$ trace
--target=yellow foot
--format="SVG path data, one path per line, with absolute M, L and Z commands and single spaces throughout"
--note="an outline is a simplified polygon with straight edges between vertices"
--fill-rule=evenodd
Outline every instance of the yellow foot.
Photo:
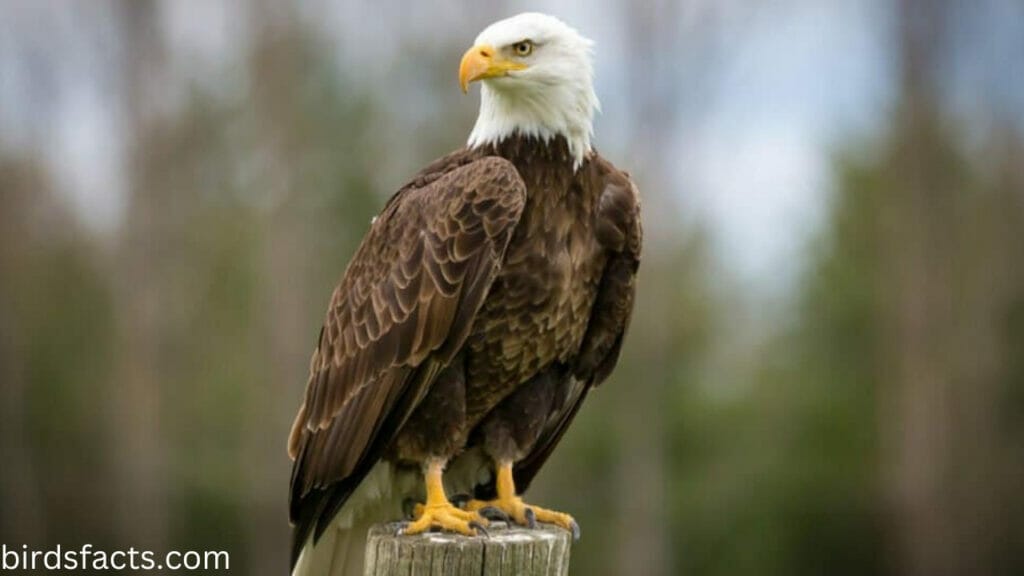
M 399 530 L 399 534 L 415 535 L 436 528 L 473 537 L 478 531 L 485 532 L 488 521 L 476 512 L 463 510 L 450 503 L 445 493 L 442 480 L 444 462 L 440 459 L 430 459 L 425 464 L 424 478 L 426 491 L 426 503 L 415 506 L 414 513 L 415 520 L 405 525 Z
M 580 535 L 580 529 L 573 517 L 567 514 L 531 505 L 525 503 L 517 496 L 507 497 L 507 496 L 488 501 L 472 500 L 465 505 L 468 511 L 480 513 L 485 515 L 490 511 L 496 509 L 516 523 L 523 526 L 534 528 L 537 522 L 557 525 L 569 531 L 573 534 L 574 539 L 578 539 Z
M 434 528 L 470 536 L 476 535 L 478 531 L 485 531 L 488 521 L 477 512 L 459 509 L 450 503 L 446 502 L 439 504 L 417 504 L 414 510 L 415 520 L 406 525 L 399 533 L 409 535 L 419 534 Z

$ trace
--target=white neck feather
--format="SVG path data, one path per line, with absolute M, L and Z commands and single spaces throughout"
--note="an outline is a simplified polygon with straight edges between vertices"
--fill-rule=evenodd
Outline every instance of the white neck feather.
M 514 88 L 503 86 L 497 89 L 485 82 L 481 86 L 481 105 L 476 123 L 469 137 L 468 145 L 472 148 L 499 143 L 510 136 L 517 135 L 536 137 L 546 142 L 560 135 L 567 140 L 570 153 L 574 160 L 574 169 L 579 168 L 590 149 L 593 130 L 592 118 L 600 105 L 587 77 L 585 82 L 576 85 L 569 83 L 562 85 L 546 84 L 542 86 L 535 84 Z

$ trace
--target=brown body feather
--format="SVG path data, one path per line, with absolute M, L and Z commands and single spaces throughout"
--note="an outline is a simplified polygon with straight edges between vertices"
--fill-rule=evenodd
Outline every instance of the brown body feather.
M 640 248 L 639 203 L 628 176 L 594 153 L 575 171 L 563 138 L 546 143 L 514 137 L 493 148 L 460 150 L 431 164 L 394 196 L 372 226 L 333 295 L 311 368 L 305 401 L 295 421 L 288 446 L 294 462 L 291 486 L 291 519 L 294 524 L 293 565 L 310 532 L 318 536 L 372 466 L 383 458 L 398 462 L 421 463 L 428 457 L 450 457 L 477 443 L 492 457 L 516 460 L 516 481 L 525 489 L 564 432 L 590 387 L 604 379 L 614 365 L 631 310 Z

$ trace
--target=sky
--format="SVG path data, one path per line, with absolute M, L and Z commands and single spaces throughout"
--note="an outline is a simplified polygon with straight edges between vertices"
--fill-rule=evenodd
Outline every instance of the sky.
M 700 24 L 694 17 L 713 6 L 719 16 L 712 74 L 679 74 L 681 98 L 699 94 L 701 104 L 678 116 L 670 145 L 681 217 L 704 220 L 726 266 L 745 279 L 772 285 L 792 274 L 802 246 L 820 219 L 830 182 L 829 166 L 839 141 L 852 137 L 867 140 L 886 123 L 893 75 L 885 56 L 890 36 L 885 10 L 873 0 L 855 2 L 794 0 L 764 3 L 751 0 L 705 0 L 684 3 L 678 13 L 680 34 L 698 33 Z M 117 52 L 104 25 L 103 3 L 95 10 L 54 10 L 48 3 L 13 3 L 0 28 L 0 147 L 30 147 L 44 152 L 58 173 L 58 182 L 90 226 L 104 231 L 117 227 L 124 187 L 120 173 L 124 147 L 116 125 L 120 112 L 108 93 L 115 78 L 110 74 Z M 391 34 L 397 16 L 404 34 L 429 43 L 437 21 L 471 39 L 485 22 L 481 9 L 452 1 L 411 8 L 397 15 L 372 3 L 314 0 L 304 7 L 336 44 L 339 57 L 365 63 L 368 46 L 379 57 L 397 58 L 398 43 L 380 42 Z M 616 142 L 609 149 L 629 153 L 620 122 L 631 102 L 624 81 L 629 78 L 614 3 L 517 2 L 507 2 L 509 14 L 533 9 L 559 15 L 596 41 L 597 88 L 604 110 L 596 122 L 596 142 Z M 233 3 L 191 0 L 165 3 L 164 8 L 176 76 L 200 81 L 217 77 L 247 49 L 237 41 L 240 23 Z M 82 18 L 96 18 L 101 32 L 96 38 L 76 33 Z M 681 54 L 680 66 L 690 62 Z
M 868 141 L 876 136 L 889 116 L 892 71 L 885 56 L 889 37 L 884 11 L 870 2 L 795 2 L 786 9 L 764 11 L 744 28 L 741 42 L 722 61 L 721 79 L 705 121 L 693 132 L 682 134 L 683 160 L 678 166 L 681 177 L 692 185 L 696 208 L 706 214 L 726 258 L 744 276 L 774 283 L 795 271 L 790 263 L 799 259 L 800 248 L 820 222 L 830 185 L 829 166 L 845 140 Z

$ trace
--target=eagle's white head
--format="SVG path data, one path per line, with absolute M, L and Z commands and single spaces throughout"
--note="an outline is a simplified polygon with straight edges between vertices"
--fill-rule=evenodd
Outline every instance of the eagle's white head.
M 523 13 L 490 25 L 479 34 L 473 46 L 463 56 L 459 72 L 460 85 L 465 92 L 471 82 L 481 80 L 481 104 L 478 118 L 468 140 L 470 148 L 496 143 L 514 134 L 537 137 L 546 141 L 560 135 L 566 138 L 577 168 L 591 148 L 592 118 L 600 103 L 593 89 L 592 42 L 555 17 L 537 13 Z

